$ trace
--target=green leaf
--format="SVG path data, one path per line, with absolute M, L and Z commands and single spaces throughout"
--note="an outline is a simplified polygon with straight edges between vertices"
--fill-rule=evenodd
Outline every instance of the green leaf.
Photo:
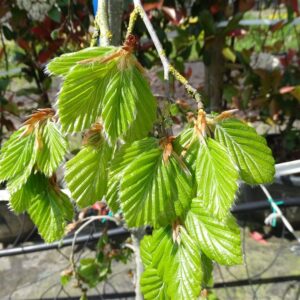
M 102 137 L 100 144 L 96 146 L 89 145 L 83 148 L 77 155 L 67 162 L 65 179 L 71 192 L 72 198 L 74 198 L 80 207 L 86 207 L 93 204 L 97 201 L 101 200 L 107 191 L 108 171 L 108 164 L 111 158 L 112 153 L 112 149 Z
M 196 177 L 198 188 L 198 195 L 204 200 L 203 203 L 208 212 L 221 219 L 226 217 L 233 202 L 238 187 L 237 183 L 238 177 L 238 173 L 234 165 L 230 156 L 224 147 L 216 141 L 208 137 L 204 142 L 200 142 L 198 156 L 197 154 L 196 169 Z
M 101 117 L 104 129 L 111 142 L 115 142 L 118 138 L 122 137 L 129 141 L 144 137 L 151 129 L 156 116 L 156 102 L 153 96 L 146 80 L 138 68 L 136 59 L 133 55 L 129 55 L 119 52 L 121 48 L 116 48 L 105 61 L 101 61 L 98 57 L 91 57 L 74 66 L 66 76 L 58 100 L 58 110 L 63 130 L 67 132 L 77 132 L 88 128 Z
M 10 196 L 9 203 L 10 208 L 13 209 L 14 212 L 18 213 L 22 213 L 26 211 L 30 206 L 32 200 L 35 196 L 36 185 L 40 182 L 36 180 L 36 176 L 31 175 L 28 179 L 26 183 L 18 190 Z
M 65 139 L 59 129 L 58 129 L 56 124 L 48 120 L 41 128 L 39 132 L 39 137 L 41 140 L 41 148 L 38 149 L 37 158 L 37 166 L 39 170 L 49 177 L 54 173 L 62 161 L 67 151 L 67 143 Z
M 102 103 L 110 78 L 113 74 L 111 70 L 116 69 L 114 60 L 112 62 L 105 64 L 101 64 L 98 62 L 91 64 L 83 64 L 77 65 L 68 73 L 62 86 L 62 88 L 58 97 L 58 112 L 63 131 L 68 132 L 79 132 L 89 128 L 100 117 L 102 108 Z
M 126 68 L 125 70 L 119 71 L 116 67 L 116 69 L 112 71 L 112 77 L 109 83 L 106 87 L 106 92 L 103 101 L 103 109 L 102 116 L 104 125 L 104 129 L 107 133 L 111 140 L 114 141 L 120 136 L 127 131 L 130 125 L 133 121 L 135 117 L 136 112 L 135 103 L 135 99 L 139 97 L 135 88 L 135 84 L 133 76 L 133 72 L 132 68 Z
M 202 287 L 205 288 L 209 287 L 213 287 L 214 282 L 213 279 L 213 263 L 211 259 L 207 257 L 204 253 L 201 253 L 201 258 L 203 274 Z
M 19 130 L 12 134 L 8 141 L 4 144 L 1 150 L 0 159 L 0 181 L 11 180 L 14 176 L 22 174 L 28 165 L 32 167 L 35 162 L 36 157 L 35 153 L 36 149 L 35 144 L 35 134 L 30 134 L 23 136 L 22 135 L 24 132 L 25 128 L 21 127 Z M 22 181 L 26 183 L 26 180 L 31 173 L 26 172 L 27 177 Z
M 141 256 L 144 267 L 147 267 L 151 265 L 152 259 L 152 251 L 151 247 L 152 237 L 148 235 L 149 236 L 145 235 L 140 244 L 140 248 Z
M 95 260 L 91 258 L 86 258 L 88 259 L 83 259 L 80 261 L 80 265 L 77 271 L 80 277 L 91 287 L 95 287 L 98 283 L 98 281 L 99 267 Z
M 169 270 L 167 275 L 168 279 L 167 283 L 168 285 L 168 295 L 173 299 L 183 300 L 188 299 L 198 299 L 200 293 L 202 277 L 203 277 L 201 265 L 201 261 L 200 252 L 198 247 L 195 242 L 187 233 L 185 229 L 181 225 L 180 230 L 180 244 L 174 243 L 172 249 L 168 264 L 169 266 Z
M 54 6 L 47 12 L 47 16 L 51 19 L 57 23 L 59 23 L 61 19 L 61 14 L 62 16 L 61 10 L 58 6 Z
M 163 161 L 163 149 L 159 146 L 158 139 L 150 148 L 146 150 L 128 166 L 124 172 L 121 182 L 120 193 L 121 204 L 128 226 L 137 227 L 143 225 L 150 224 L 155 226 L 159 225 L 165 225 L 176 217 L 176 213 L 181 214 L 185 208 L 189 207 L 189 200 L 191 196 L 191 176 L 182 162 L 182 166 L 172 154 L 167 161 Z
M 233 217 L 229 216 L 225 219 L 219 220 L 209 213 L 207 211 L 203 205 L 203 201 L 196 198 L 192 200 L 191 208 L 187 214 L 185 221 L 186 228 L 190 235 L 197 243 L 206 256 L 220 264 L 229 265 L 241 264 L 243 260 L 242 256 L 241 247 L 240 231 Z
M 157 269 L 153 268 L 150 267 L 145 270 L 142 275 L 140 285 L 141 283 L 141 290 L 144 296 L 145 300 L 166 300 L 170 299 L 167 294 L 166 285 L 163 281 L 161 276 L 158 273 Z
M 152 254 L 153 258 L 151 267 L 158 269 L 158 274 L 163 278 L 163 282 L 166 283 L 168 296 L 172 299 L 198 299 L 200 292 L 202 277 L 203 277 L 202 270 L 202 266 L 200 250 L 196 243 L 188 234 L 183 226 L 179 225 L 179 233 L 178 241 L 173 241 L 173 235 L 170 227 L 162 228 L 154 231 L 152 241 Z M 158 282 L 153 280 L 156 284 Z
M 76 66 L 78 62 L 88 59 L 101 57 L 116 49 L 113 47 L 90 47 L 76 52 L 64 54 L 59 57 L 54 58 L 54 59 L 49 62 L 46 68 L 46 73 L 51 74 L 59 76 L 65 76 L 68 74 L 72 67 Z
M 157 107 L 156 101 L 152 94 L 152 92 L 148 83 L 140 72 L 135 68 L 134 68 L 132 72 L 132 79 L 135 84 L 136 95 L 135 99 L 136 111 L 135 119 L 130 126 L 128 130 L 125 134 L 124 139 L 128 142 L 132 142 L 139 139 L 143 138 L 152 130 L 153 124 L 156 119 L 156 115 Z
M 37 186 L 36 195 L 31 201 L 31 205 L 28 212 L 32 220 L 36 225 L 40 234 L 45 241 L 49 243 L 62 238 L 64 234 L 64 229 L 66 224 L 66 220 L 71 220 L 73 216 L 73 207 L 66 195 L 56 188 L 52 186 L 47 178 L 40 174 L 36 174 L 36 180 L 38 180 Z
M 255 129 L 251 127 L 239 120 L 235 119 L 227 119 L 217 123 L 215 130 L 215 139 L 224 146 L 225 146 L 237 165 L 240 171 L 240 175 L 242 180 L 249 184 L 259 184 L 272 182 L 275 174 L 274 159 L 272 156 L 272 152 L 268 146 L 264 138 L 258 135 Z
M 150 139 L 143 139 L 135 142 L 131 144 L 125 144 L 116 152 L 115 156 L 112 161 L 110 166 L 108 187 L 108 191 L 106 197 L 108 203 L 111 210 L 115 213 L 119 210 L 120 206 L 119 192 L 121 179 L 123 176 L 124 172 L 132 162 L 150 148 L 154 148 L 157 144 L 157 140 L 148 138 Z

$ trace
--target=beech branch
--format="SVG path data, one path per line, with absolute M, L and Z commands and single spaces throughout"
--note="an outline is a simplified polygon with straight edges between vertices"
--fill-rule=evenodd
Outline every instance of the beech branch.
M 201 100 L 201 96 L 197 90 L 189 84 L 187 79 L 178 72 L 170 63 L 168 59 L 165 54 L 165 52 L 155 31 L 152 24 L 149 19 L 142 5 L 140 0 L 133 0 L 135 8 L 132 14 L 128 29 L 128 34 L 130 34 L 132 30 L 138 14 L 139 14 L 143 21 L 152 40 L 157 51 L 163 66 L 164 72 L 164 79 L 169 81 L 169 73 L 173 74 L 173 75 L 179 82 L 183 84 L 188 93 L 198 102 L 198 107 L 203 109 L 203 104 Z
M 109 28 L 108 14 L 107 5 L 107 0 L 98 0 L 98 5 L 95 23 L 98 25 L 100 32 L 100 42 L 101 46 L 108 46 L 110 43 L 110 39 L 111 41 L 112 34 Z

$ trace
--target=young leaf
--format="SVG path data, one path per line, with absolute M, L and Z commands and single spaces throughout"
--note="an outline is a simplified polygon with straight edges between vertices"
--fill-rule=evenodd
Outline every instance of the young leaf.
M 257 134 L 255 129 L 251 127 L 239 120 L 235 119 L 226 119 L 216 124 L 215 135 L 216 140 L 226 147 L 228 151 L 235 161 L 240 171 L 240 175 L 242 180 L 249 184 L 256 184 L 269 183 L 273 181 L 275 170 L 274 165 L 274 161 L 271 150 L 267 145 L 265 139 Z
M 10 138 L 4 145 L 1 151 L 0 160 L 0 181 L 8 180 L 19 174 L 24 171 L 28 165 L 34 164 L 36 158 L 35 151 L 35 135 L 31 134 L 24 135 L 25 128 L 21 127 L 19 130 L 12 134 Z M 27 179 L 30 174 L 25 173 L 28 175 L 23 181 Z
M 140 283 L 141 285 L 141 290 L 144 296 L 145 300 L 166 300 L 170 299 L 167 294 L 166 284 L 163 282 L 162 277 L 158 274 L 158 270 L 154 268 L 149 267 L 143 272 Z
M 143 239 L 140 244 L 140 248 L 141 256 L 144 267 L 147 267 L 151 265 L 152 261 L 152 251 L 151 247 L 152 243 L 152 237 L 148 235 L 145 235 Z
M 91 47 L 76 52 L 64 54 L 59 57 L 57 57 L 52 60 L 48 64 L 46 68 L 47 73 L 59 76 L 66 76 L 71 69 L 72 67 L 76 66 L 77 63 L 84 60 L 94 58 L 98 58 L 108 54 L 116 48 L 113 47 Z
M 55 187 L 50 184 L 49 180 L 40 174 L 36 174 L 38 182 L 37 190 L 35 191 L 36 195 L 31 201 L 31 205 L 28 211 L 29 214 L 34 223 L 36 224 L 39 232 L 45 241 L 49 243 L 59 239 L 64 235 L 64 229 L 66 224 L 65 220 L 71 220 L 73 216 L 73 208 L 67 196 Z
M 203 201 L 196 198 L 192 201 L 191 207 L 187 214 L 185 221 L 186 228 L 190 235 L 197 243 L 206 256 L 220 264 L 228 265 L 241 264 L 243 260 L 242 256 L 241 247 L 240 231 L 233 217 L 229 216 L 225 219 L 221 221 L 214 217 L 212 214 L 208 213 L 203 205 Z
M 153 124 L 156 119 L 156 110 L 157 108 L 156 101 L 153 96 L 150 88 L 148 83 L 145 79 L 135 67 L 132 72 L 132 79 L 135 83 L 136 95 L 138 96 L 135 98 L 136 110 L 136 114 L 135 119 L 124 136 L 124 140 L 127 142 L 132 142 L 139 139 L 143 138 L 152 130 Z M 147 101 L 144 100 L 147 99 Z
M 180 214 L 185 208 L 189 206 L 189 201 L 191 194 L 191 177 L 189 173 L 186 173 L 186 167 L 178 162 L 176 158 L 171 154 L 166 162 L 164 159 L 164 151 L 157 141 L 152 147 L 148 149 L 131 163 L 126 169 L 121 180 L 120 193 L 121 204 L 128 226 L 139 226 L 149 224 L 156 226 L 159 224 L 165 225 L 176 217 L 176 212 Z
M 226 217 L 232 204 L 238 187 L 237 183 L 238 177 L 238 173 L 228 153 L 224 147 L 213 139 L 207 138 L 205 143 L 201 141 L 196 163 L 196 177 L 198 188 L 198 194 L 204 201 L 204 205 L 208 212 L 221 219 Z
M 46 175 L 50 177 L 55 171 L 59 165 L 62 161 L 67 151 L 67 144 L 65 139 L 55 123 L 49 120 L 41 127 L 39 133 L 39 137 L 41 140 L 41 146 L 38 150 L 37 157 L 37 168 L 41 171 Z
M 135 86 L 136 84 L 133 77 L 133 69 L 136 67 L 132 67 L 122 70 L 118 70 L 118 68 L 111 72 L 112 76 L 111 79 L 106 87 L 106 92 L 103 99 L 103 108 L 102 117 L 104 125 L 104 129 L 112 141 L 114 141 L 120 136 L 128 130 L 134 119 L 136 114 L 135 100 L 139 97 L 136 90 Z M 147 100 L 145 98 L 145 103 Z
M 23 186 L 14 193 L 11 194 L 9 201 L 9 205 L 12 210 L 17 213 L 22 213 L 24 212 L 30 207 L 32 199 L 35 197 L 36 185 L 40 182 L 36 180 L 36 176 L 32 175 L 31 175 Z
M 110 168 L 109 174 L 108 191 L 106 197 L 108 203 L 111 210 L 116 213 L 120 207 L 119 191 L 120 187 L 121 178 L 123 177 L 124 172 L 132 162 L 149 149 L 157 146 L 157 142 L 156 139 L 149 138 L 147 139 L 143 139 L 135 142 L 131 144 L 126 144 L 121 147 L 116 153 L 114 158 L 111 163 Z
M 203 277 L 200 250 L 196 243 L 188 234 L 183 226 L 179 225 L 178 238 L 181 241 L 173 241 L 173 236 L 171 227 L 161 228 L 153 232 L 152 241 L 152 264 L 150 267 L 157 269 L 159 274 L 167 286 L 167 294 L 172 299 L 198 299 L 200 292 L 202 277 Z M 158 286 L 158 280 L 153 279 L 153 283 Z M 147 290 L 151 290 L 149 286 Z
M 107 173 L 108 169 L 108 164 L 111 158 L 112 153 L 112 149 L 102 137 L 101 142 L 97 145 L 87 145 L 74 157 L 66 163 L 66 172 L 65 179 L 73 197 L 80 207 L 86 207 L 103 198 L 107 190 L 107 185 L 108 177 Z
M 202 287 L 206 288 L 207 287 L 213 287 L 213 263 L 211 259 L 209 258 L 202 252 L 201 254 L 201 258 L 203 274 Z
M 106 64 L 101 64 L 98 62 L 91 64 L 78 64 L 68 73 L 62 86 L 62 88 L 58 97 L 58 110 L 60 121 L 62 125 L 62 129 L 66 132 L 79 132 L 89 128 L 100 117 L 102 108 L 102 103 L 105 92 L 111 76 L 116 72 L 116 65 L 114 61 L 112 61 Z
M 132 54 L 123 48 L 115 48 L 102 58 L 92 56 L 78 62 L 67 74 L 58 99 L 58 110 L 63 130 L 67 132 L 74 132 L 81 131 L 88 128 L 101 117 L 104 126 L 104 130 L 107 134 L 111 142 L 115 142 L 116 139 L 127 134 L 126 140 L 132 140 L 133 137 L 144 137 L 151 128 L 155 119 L 156 107 L 156 103 L 145 78 L 141 73 L 140 68 L 141 68 L 136 59 Z

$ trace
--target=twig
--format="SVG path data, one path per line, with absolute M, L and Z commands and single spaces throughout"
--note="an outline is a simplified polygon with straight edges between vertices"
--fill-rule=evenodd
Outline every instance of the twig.
M 107 11 L 107 0 L 98 0 L 98 7 L 95 22 L 98 24 L 100 32 L 100 42 L 101 46 L 107 46 L 111 43 L 110 42 L 112 36 L 111 32 L 109 28 L 108 16 Z
M 164 72 L 164 78 L 167 82 L 169 79 L 169 72 L 182 84 L 183 84 L 187 91 L 198 103 L 198 108 L 203 108 L 203 104 L 201 100 L 201 96 L 197 90 L 189 84 L 187 79 L 180 74 L 170 63 L 167 58 L 164 50 L 154 29 L 152 24 L 143 8 L 140 0 L 133 0 L 135 8 L 131 16 L 127 33 L 127 35 L 131 34 L 134 24 L 137 18 L 138 14 L 140 15 L 145 25 L 152 40 L 157 51 L 163 66 Z
M 97 220 L 107 220 L 115 222 L 118 226 L 119 225 L 119 221 L 116 219 L 112 217 L 104 215 L 100 215 L 102 216 L 93 216 L 82 219 L 81 222 L 88 221 L 82 225 L 74 234 L 74 238 L 73 238 L 71 251 L 70 260 L 71 266 L 75 275 L 75 277 L 77 280 L 77 284 L 78 286 L 81 290 L 83 295 L 85 294 L 87 290 L 86 289 L 82 284 L 80 278 L 77 273 L 76 270 L 76 263 L 74 258 L 75 246 L 77 237 L 81 231 L 91 223 Z
M 103 215 L 105 216 L 100 215 L 102 216 L 94 216 L 85 218 L 81 220 L 81 222 L 88 221 L 82 225 L 74 234 L 74 237 L 72 243 L 71 258 L 71 262 L 73 266 L 74 258 L 74 250 L 76 242 L 77 237 L 81 231 L 91 223 L 97 220 L 108 220 L 114 222 L 118 225 L 119 225 L 119 221 L 115 218 L 108 216 Z
M 145 229 L 143 228 L 136 228 L 131 230 L 132 243 L 132 247 L 135 255 L 136 268 L 135 279 L 135 299 L 138 300 L 143 300 L 143 298 L 140 286 L 140 282 L 142 274 L 144 270 L 140 251 L 140 243 L 145 233 Z

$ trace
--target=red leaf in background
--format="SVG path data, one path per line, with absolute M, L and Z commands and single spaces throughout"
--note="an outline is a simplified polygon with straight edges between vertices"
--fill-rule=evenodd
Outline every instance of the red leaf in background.
M 147 3 L 143 4 L 143 7 L 146 12 L 156 9 L 161 9 L 163 5 L 164 1 L 165 0 L 160 0 L 159 2 L 149 3 Z
M 277 31 L 278 30 L 282 29 L 285 24 L 285 21 L 281 20 L 283 21 L 279 21 L 273 25 L 270 26 L 270 30 L 273 32 Z
M 17 40 L 17 44 L 22 48 L 26 50 L 30 49 L 29 48 L 29 45 L 27 41 L 21 38 L 18 38 Z
M 210 9 L 211 14 L 213 15 L 217 14 L 220 10 L 220 8 L 218 4 L 215 4 L 211 6 Z
M 63 41 L 61 38 L 50 43 L 49 47 L 45 50 L 40 51 L 39 55 L 38 56 L 38 62 L 42 64 L 47 62 L 50 58 L 52 58 L 59 48 L 63 42 Z
M 239 3 L 239 10 L 240 12 L 244 12 L 249 10 L 252 9 L 255 4 L 255 0 L 240 0 Z
M 292 6 L 293 11 L 296 12 L 296 13 L 299 17 L 299 11 L 298 0 L 287 0 L 283 1 L 285 4 L 290 6 L 291 8 Z
M 44 50 L 40 52 L 38 56 L 38 62 L 42 64 L 43 63 L 47 62 L 50 58 L 52 54 L 52 51 L 46 50 Z
M 185 74 L 184 74 L 187 79 L 189 79 L 192 75 L 192 69 L 190 66 L 185 72 Z

